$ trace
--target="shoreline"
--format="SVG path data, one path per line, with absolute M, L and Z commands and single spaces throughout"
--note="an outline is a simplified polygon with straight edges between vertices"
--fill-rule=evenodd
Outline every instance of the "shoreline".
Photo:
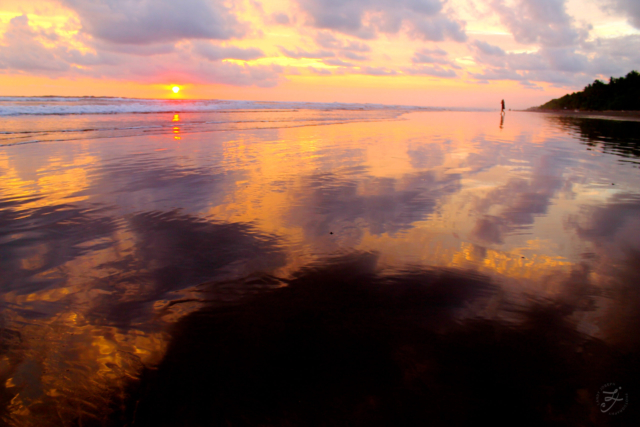
M 599 116 L 609 118 L 622 118 L 636 121 L 640 121 L 640 111 L 615 111 L 611 110 L 603 111 L 587 110 L 589 111 L 579 110 L 553 110 L 531 109 L 526 110 L 515 110 L 513 111 L 539 113 L 543 113 L 567 116 L 584 117 L 594 117 Z

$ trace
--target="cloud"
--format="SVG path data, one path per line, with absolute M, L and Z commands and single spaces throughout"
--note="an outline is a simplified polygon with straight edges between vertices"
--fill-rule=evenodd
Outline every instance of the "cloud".
M 306 236 L 315 238 L 328 235 L 336 227 L 347 229 L 353 227 L 358 230 L 366 230 L 372 234 L 394 233 L 412 228 L 415 222 L 425 219 L 435 210 L 440 200 L 460 191 L 460 174 L 450 174 L 440 176 L 430 171 L 414 171 L 395 178 L 378 177 L 366 175 L 359 184 L 339 174 L 328 173 L 311 175 L 303 178 L 301 187 L 296 190 L 296 195 L 302 202 L 291 206 L 288 222 L 301 226 Z M 359 237 L 352 236 L 351 244 L 357 245 Z M 355 235 L 361 235 L 359 231 Z
M 302 10 L 307 16 L 309 25 L 317 28 L 337 31 L 364 39 L 375 39 L 378 33 L 396 34 L 406 25 L 411 35 L 420 39 L 437 41 L 447 39 L 458 41 L 464 41 L 466 37 L 462 23 L 447 16 L 442 12 L 444 3 L 439 0 L 349 0 L 338 2 L 334 0 L 296 0 Z
M 335 53 L 331 51 L 325 50 L 321 50 L 310 52 L 312 51 L 295 50 L 297 51 L 290 50 L 283 47 L 279 47 L 281 51 L 285 56 L 296 59 L 300 59 L 304 58 L 315 59 L 330 58 L 335 57 Z
M 117 44 L 145 44 L 175 42 L 185 39 L 213 39 L 224 40 L 245 35 L 245 29 L 228 7 L 221 1 L 191 0 L 142 0 L 138 1 L 122 0 L 61 0 L 63 4 L 74 10 L 80 18 L 83 31 L 98 39 Z
M 576 214 L 570 215 L 565 219 L 565 227 L 574 230 L 578 237 L 585 241 L 589 241 L 594 263 L 598 261 L 613 273 L 611 277 L 620 277 L 628 284 L 637 284 L 640 278 L 640 199 L 637 194 L 624 192 L 615 194 L 600 203 L 581 206 L 580 215 Z
M 22 15 L 11 19 L 3 38 L 3 46 L 0 46 L 0 68 L 17 70 L 34 73 L 55 73 L 68 71 L 71 67 L 61 56 L 66 51 L 59 49 L 49 49 L 42 42 L 42 38 L 50 40 L 56 37 L 55 33 L 49 33 L 43 30 L 36 30 L 31 27 L 27 15 Z
M 530 227 L 538 216 L 545 215 L 554 197 L 562 188 L 565 182 L 564 176 L 566 156 L 559 156 L 543 155 L 534 162 L 530 179 L 512 178 L 506 184 L 494 188 L 481 198 L 476 200 L 473 207 L 478 219 L 471 234 L 482 241 L 501 245 L 507 235 Z M 496 155 L 494 146 L 492 152 L 492 156 Z
M 177 49 L 173 43 L 168 43 L 145 45 L 119 44 L 115 44 L 96 39 L 94 39 L 87 43 L 97 51 L 102 52 L 107 52 L 120 53 L 138 56 L 149 56 L 165 54 L 174 52 Z
M 459 42 L 463 42 L 467 40 L 466 34 L 460 22 L 455 21 L 443 16 L 432 17 L 417 19 L 413 22 L 413 28 L 410 32 L 414 37 L 429 41 L 442 41 L 446 39 L 450 39 Z
M 221 46 L 202 41 L 197 41 L 192 43 L 195 52 L 209 60 L 214 61 L 225 59 L 251 60 L 261 58 L 265 56 L 262 50 L 255 48 L 241 48 L 233 46 Z
M 93 77 L 100 77 L 134 81 L 142 83 L 165 83 L 169 80 L 178 81 L 185 83 L 206 84 L 222 84 L 236 86 L 246 86 L 273 87 L 282 81 L 283 67 L 276 65 L 251 65 L 220 61 L 199 61 L 195 60 L 181 61 L 177 55 L 169 58 L 151 58 L 146 61 L 131 61 L 118 58 L 121 62 L 116 66 L 104 65 L 86 71 L 86 75 Z
M 289 25 L 291 22 L 291 20 L 287 14 L 283 13 L 275 13 L 270 17 L 272 17 L 272 21 L 280 25 Z
M 332 75 L 331 71 L 327 69 L 323 68 L 307 67 L 307 69 L 316 74 L 321 75 Z
M 549 61 L 550 56 L 544 54 L 544 50 L 531 53 L 510 53 L 504 58 L 509 67 L 513 70 L 537 71 L 549 69 L 551 65 Z
M 504 68 L 489 68 L 491 69 L 486 69 L 481 73 L 469 73 L 473 78 L 481 80 L 522 80 L 525 78 L 523 76 L 515 71 Z
M 616 38 L 599 39 L 586 43 L 582 43 L 581 47 L 573 46 L 564 46 L 558 47 L 544 46 L 533 52 L 515 53 L 505 52 L 499 47 L 477 40 L 470 44 L 475 52 L 474 58 L 478 64 L 485 64 L 489 66 L 480 73 L 471 73 L 474 78 L 489 80 L 507 80 L 547 82 L 557 86 L 565 86 L 578 89 L 602 75 L 623 75 L 640 65 L 640 37 L 635 35 Z
M 349 51 L 348 51 L 341 53 L 341 56 L 351 60 L 362 61 L 367 60 L 370 58 L 368 56 Z
M 582 72 L 586 70 L 588 66 L 588 58 L 585 56 L 574 52 L 573 49 L 563 48 L 553 48 L 549 49 L 544 49 L 541 54 L 546 58 L 551 68 L 559 71 L 578 72 Z
M 538 43 L 544 46 L 549 46 L 553 47 L 575 45 L 588 36 L 588 30 L 573 28 L 574 20 L 565 11 L 565 0 L 517 0 L 513 7 L 507 6 L 503 0 L 492 0 L 491 5 L 500 17 L 501 21 L 511 32 L 518 43 L 531 44 Z
M 606 0 L 601 6 L 605 9 L 609 11 L 610 10 L 617 12 L 623 16 L 627 17 L 629 23 L 635 27 L 640 29 L 640 3 L 636 0 Z
M 223 84 L 242 86 L 274 87 L 282 80 L 283 69 L 276 65 L 247 66 L 219 61 L 228 58 L 248 60 L 264 56 L 259 49 L 252 48 L 244 49 L 231 46 L 223 47 L 200 41 L 193 42 L 193 50 L 210 60 L 204 62 L 189 57 L 189 44 L 177 48 L 170 44 L 134 45 L 119 45 L 95 39 L 90 45 L 96 50 L 87 52 L 72 48 L 62 40 L 52 47 L 49 40 L 57 40 L 54 32 L 49 30 L 35 29 L 29 25 L 28 17 L 24 15 L 12 19 L 3 38 L 3 44 L 0 48 L 0 68 L 36 74 L 43 74 L 51 76 L 64 75 L 70 77 L 108 78 L 149 83 L 165 82 L 169 76 L 185 82 Z
M 317 44 L 324 49 L 329 49 L 344 58 L 356 61 L 364 61 L 369 59 L 369 57 L 363 53 L 370 53 L 371 49 L 367 44 L 356 41 L 350 41 L 338 38 L 330 32 L 326 31 L 321 31 L 316 34 L 315 39 Z M 328 50 L 320 50 L 320 52 L 328 52 Z
M 439 49 L 428 49 L 424 48 L 415 52 L 412 58 L 412 62 L 415 64 L 448 64 L 452 63 L 447 59 L 447 52 L 443 50 Z
M 361 42 L 353 41 L 347 41 L 336 38 L 331 32 L 325 31 L 320 31 L 316 36 L 315 41 L 322 47 L 328 49 L 337 49 L 355 52 L 370 52 L 371 48 L 366 44 Z
M 352 67 L 353 65 L 352 63 L 346 62 L 339 59 L 326 59 L 322 61 L 328 65 L 339 66 L 348 67 Z
M 593 55 L 589 63 L 589 70 L 592 75 L 621 76 L 626 74 L 631 70 L 640 68 L 640 35 L 630 35 L 616 38 L 597 39 L 585 47 L 585 53 Z
M 446 139 L 431 143 L 417 142 L 411 142 L 407 150 L 411 165 L 415 169 L 431 169 L 442 165 L 445 161 L 445 150 L 447 150 L 452 142 L 450 139 Z
M 383 67 L 378 67 L 366 66 L 364 67 L 360 67 L 360 74 L 364 74 L 376 76 L 385 76 L 394 75 L 398 74 L 398 72 L 392 69 L 385 68 Z
M 603 76 L 621 76 L 633 69 L 637 69 L 640 65 L 640 36 L 633 35 L 617 38 L 597 39 L 593 42 L 586 44 L 582 52 L 573 47 L 543 47 L 534 52 L 526 53 L 507 53 L 503 56 L 487 54 L 487 49 L 482 50 L 476 49 L 475 59 L 477 63 L 488 65 L 482 72 L 469 74 L 474 78 L 484 80 L 507 80 L 551 83 L 552 85 L 580 89 L 594 80 Z
M 485 55 L 498 56 L 504 56 L 506 55 L 505 51 L 501 48 L 479 40 L 474 40 L 471 45 L 476 48 L 480 52 Z
M 522 86 L 527 89 L 530 89 L 540 91 L 541 91 L 545 90 L 541 87 L 527 80 L 523 80 L 519 82 L 521 86 Z
M 566 0 L 515 0 L 509 4 L 506 0 L 491 0 L 490 5 L 501 21 L 511 32 L 517 43 L 535 46 L 526 52 L 507 52 L 502 48 L 480 40 L 475 40 L 468 45 L 473 52 L 476 63 L 487 65 L 481 72 L 469 74 L 474 78 L 484 80 L 511 80 L 518 81 L 525 87 L 535 88 L 532 82 L 545 82 L 560 87 L 568 87 L 576 90 L 598 78 L 609 75 L 623 75 L 632 70 L 640 67 L 640 35 L 589 39 L 590 25 L 579 26 L 566 10 Z M 609 8 L 619 7 L 632 13 L 635 9 L 623 0 L 606 0 Z
M 448 78 L 457 77 L 456 72 L 450 69 L 446 69 L 439 66 L 416 66 L 418 67 L 407 68 L 403 68 L 402 71 L 408 74 L 415 75 L 428 75 L 430 76 Z
M 190 76 L 204 83 L 225 84 L 237 86 L 275 87 L 281 81 L 282 67 L 275 65 L 260 65 L 250 66 L 246 64 L 242 65 L 228 62 L 210 62 L 205 66 L 199 67 L 194 64 L 185 70 L 185 75 Z

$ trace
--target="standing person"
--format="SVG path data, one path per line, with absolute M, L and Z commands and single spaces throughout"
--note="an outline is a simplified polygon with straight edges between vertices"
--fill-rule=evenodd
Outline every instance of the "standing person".
M 505 103 L 504 98 L 501 102 L 501 113 L 504 114 L 505 110 Z

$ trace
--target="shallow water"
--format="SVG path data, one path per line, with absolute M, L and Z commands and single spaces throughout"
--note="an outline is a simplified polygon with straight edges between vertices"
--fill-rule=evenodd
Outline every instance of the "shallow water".
M 19 138 L 19 129 L 47 136 L 27 140 L 34 143 L 0 147 L 0 299 L 2 306 L 0 360 L 0 414 L 8 425 L 424 425 L 467 425 L 480 417 L 520 417 L 533 425 L 623 425 L 637 418 L 640 305 L 640 123 L 511 112 L 506 115 L 479 112 L 297 111 L 22 117 L 7 119 L 3 138 Z M 629 399 L 605 413 L 601 409 L 603 386 L 622 386 Z

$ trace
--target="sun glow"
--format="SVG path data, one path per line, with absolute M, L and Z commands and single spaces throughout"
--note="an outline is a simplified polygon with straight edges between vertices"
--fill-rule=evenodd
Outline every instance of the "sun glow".
M 173 92 L 177 94 L 180 90 L 180 87 L 178 86 L 173 86 L 172 89 Z

